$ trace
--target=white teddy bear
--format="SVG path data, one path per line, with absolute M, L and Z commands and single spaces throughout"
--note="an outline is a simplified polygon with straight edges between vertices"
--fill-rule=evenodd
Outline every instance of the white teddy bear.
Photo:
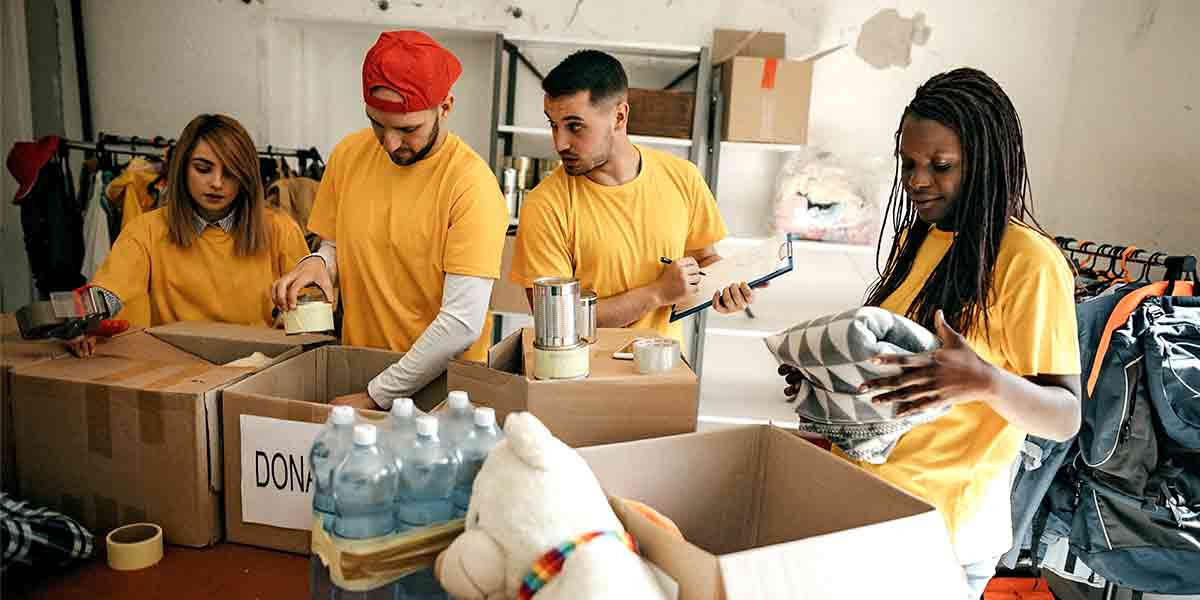
M 458 600 L 508 600 L 536 593 L 536 600 L 650 600 L 667 598 L 647 563 L 629 547 L 624 530 L 590 468 L 577 453 L 559 440 L 531 413 L 513 413 L 505 423 L 506 439 L 493 449 L 477 477 L 466 520 L 465 531 L 437 560 L 436 573 L 444 588 Z M 534 572 L 534 566 L 552 550 L 596 532 L 602 534 L 578 545 L 566 554 L 560 573 L 553 574 L 554 568 Z

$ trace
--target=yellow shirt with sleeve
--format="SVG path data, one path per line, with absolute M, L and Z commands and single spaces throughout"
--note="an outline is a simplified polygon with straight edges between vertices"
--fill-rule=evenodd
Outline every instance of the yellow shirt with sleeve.
M 941 511 L 962 562 L 971 562 L 1006 552 L 1012 541 L 1007 488 L 1009 474 L 1026 434 L 982 402 L 969 402 L 954 406 L 947 414 L 930 423 L 916 427 L 902 437 L 884 465 L 855 464 L 932 503 Z M 1014 221 L 1005 230 L 994 272 L 993 295 L 988 315 L 990 339 L 981 333 L 968 337 L 968 343 L 985 361 L 1023 377 L 1042 374 L 1071 375 L 1081 373 L 1072 274 L 1056 244 L 1036 231 Z M 902 285 L 882 303 L 882 308 L 904 315 L 929 276 L 948 251 L 955 234 L 932 227 L 919 250 L 914 265 Z M 1003 502 L 989 501 L 989 488 L 998 480 L 1003 486 Z M 957 534 L 968 529 L 989 539 L 964 540 Z M 1003 514 L 979 514 L 984 504 Z M 985 519 L 993 523 L 973 523 Z
M 456 135 L 448 134 L 441 147 L 421 161 L 402 167 L 394 164 L 369 128 L 347 136 L 335 149 L 327 165 L 308 224 L 309 230 L 337 244 L 337 266 L 343 311 L 343 341 L 348 345 L 407 351 L 440 313 L 445 274 L 498 279 L 508 221 L 506 206 L 496 178 L 484 160 Z M 491 335 L 490 320 L 479 340 L 462 355 L 468 360 L 485 361 Z
M 145 303 L 149 305 L 148 322 L 131 324 L 142 326 L 152 326 L 181 321 L 199 320 L 265 326 L 273 326 L 270 286 L 309 252 L 299 228 L 287 215 L 273 209 L 264 210 L 271 239 L 266 249 L 255 256 L 236 256 L 233 236 L 217 226 L 209 226 L 185 249 L 170 240 L 166 207 L 153 210 L 133 220 L 123 229 L 106 260 L 90 282 L 115 294 L 127 308 L 117 317 L 124 318 L 130 307 Z
M 512 261 L 511 280 L 528 289 L 540 277 L 575 277 L 584 289 L 595 290 L 600 300 L 655 283 L 664 268 L 660 257 L 679 259 L 690 251 L 705 248 L 724 238 L 728 233 L 713 196 L 695 165 L 676 156 L 638 145 L 643 166 L 634 180 L 619 186 L 602 186 L 583 176 L 568 176 L 561 166 L 525 197 Z M 654 309 L 629 327 L 653 329 L 682 341 L 682 324 L 669 322 L 671 306 Z

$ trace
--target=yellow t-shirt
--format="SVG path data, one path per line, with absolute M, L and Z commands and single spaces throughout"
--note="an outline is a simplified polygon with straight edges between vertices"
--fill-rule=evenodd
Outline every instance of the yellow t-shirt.
M 344 310 L 343 341 L 349 345 L 407 351 L 437 316 L 441 308 L 445 274 L 453 274 L 498 279 L 508 220 L 506 206 L 496 178 L 486 163 L 459 137 L 450 133 L 436 152 L 411 166 L 399 167 L 392 162 L 369 128 L 350 135 L 338 144 L 328 162 L 308 225 L 310 231 L 337 243 L 338 276 Z M 487 326 L 481 337 L 463 356 L 471 360 L 485 361 L 491 335 Z
M 511 280 L 530 289 L 534 280 L 543 277 L 575 277 L 584 289 L 594 290 L 602 300 L 655 282 L 664 268 L 660 257 L 678 259 L 690 251 L 702 249 L 726 237 L 727 231 L 712 194 L 695 165 L 676 156 L 637 145 L 642 158 L 641 171 L 633 181 L 619 186 L 602 186 L 583 176 L 569 176 L 560 167 L 525 197 L 512 261 Z M 629 327 L 653 329 L 682 341 L 682 325 L 669 323 L 670 306 L 653 310 Z
M 1024 377 L 1043 374 L 1070 375 L 1081 373 L 1072 274 L 1056 245 L 1034 230 L 1014 221 L 1005 229 L 994 274 L 993 299 L 988 313 L 990 340 L 979 334 L 968 337 L 968 343 L 983 359 L 1000 368 Z M 1017 457 L 1026 433 L 1014 426 L 981 401 L 955 405 L 945 416 L 905 433 L 883 465 L 855 464 L 934 504 L 941 511 L 957 548 L 960 527 L 974 518 L 984 501 L 989 485 L 1008 472 Z M 930 274 L 949 250 L 955 234 L 932 228 L 920 248 L 912 270 L 899 289 L 882 303 L 882 308 L 904 315 Z M 987 549 L 993 557 L 1007 548 Z
M 149 212 L 133 220 L 121 233 L 104 263 L 90 282 L 112 292 L 128 307 L 143 302 L 149 303 L 149 321 L 133 325 L 150 326 L 182 321 L 197 320 L 268 326 L 273 326 L 270 287 L 276 279 L 286 273 L 309 252 L 298 226 L 286 215 L 274 209 L 265 209 L 271 240 L 266 250 L 254 256 L 236 256 L 233 236 L 216 226 L 208 226 L 189 248 L 179 247 L 170 240 L 166 207 Z

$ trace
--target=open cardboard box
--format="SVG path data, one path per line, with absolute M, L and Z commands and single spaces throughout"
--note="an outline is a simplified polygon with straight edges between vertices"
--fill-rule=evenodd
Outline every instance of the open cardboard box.
M 687 541 L 676 538 L 615 500 L 617 514 L 639 543 L 644 556 L 676 580 L 682 600 L 737 600 L 857 598 L 964 598 L 965 583 L 940 514 L 931 505 L 784 430 L 767 426 L 746 426 L 715 431 L 579 449 L 608 495 L 644 501 L 678 524 Z
M 299 354 L 304 346 L 333 340 L 325 336 L 282 336 L 279 331 L 257 327 L 201 323 L 191 323 L 132 331 L 99 344 L 94 356 L 85 360 L 67 357 L 16 368 L 12 373 L 12 398 L 17 457 L 23 498 L 76 518 L 100 536 L 120 525 L 147 520 L 162 525 L 167 543 L 200 547 L 214 543 L 222 537 L 221 506 L 222 475 L 218 409 L 222 389 L 256 371 L 252 368 L 233 368 L 220 365 L 258 351 L 275 363 Z
M 586 379 L 550 381 L 537 380 L 532 375 L 534 331 L 526 328 L 507 337 L 490 350 L 487 365 L 456 359 L 448 368 L 448 389 L 467 391 L 475 405 L 492 407 L 500 424 L 512 412 L 526 411 L 535 414 L 557 438 L 573 447 L 619 442 L 695 431 L 698 417 L 699 378 L 682 360 L 673 370 L 657 375 L 638 375 L 632 361 L 613 359 L 612 354 L 636 338 L 659 335 L 651 330 L 623 329 L 598 329 L 598 339 L 590 348 L 590 374 Z
M 786 58 L 786 35 L 779 33 L 716 29 L 714 33 L 714 65 L 722 65 L 721 84 L 726 101 L 722 139 L 726 141 L 789 144 L 806 144 L 808 138 L 810 105 L 813 83 L 813 65 L 815 61 L 841 48 L 840 46 L 799 58 Z
M 307 462 L 312 443 L 333 407 L 328 403 L 339 396 L 365 391 L 370 380 L 403 357 L 403 353 L 341 346 L 325 346 L 270 367 L 224 390 L 222 401 L 222 430 L 224 445 L 226 535 L 229 541 L 308 555 L 312 517 L 312 491 Z M 442 375 L 414 396 L 415 405 L 428 412 L 446 397 L 446 378 Z M 385 413 L 360 410 L 360 420 L 374 421 L 384 427 Z

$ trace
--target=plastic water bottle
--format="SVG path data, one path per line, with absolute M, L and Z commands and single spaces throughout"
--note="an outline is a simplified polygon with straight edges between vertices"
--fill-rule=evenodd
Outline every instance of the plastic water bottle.
M 457 478 L 461 460 L 458 452 L 439 438 L 439 419 L 429 416 L 417 418 L 417 436 L 401 455 L 403 466 L 401 471 L 397 510 L 400 531 L 404 531 L 438 524 L 454 518 L 454 509 L 451 497 Z M 447 597 L 434 577 L 430 568 L 404 578 L 400 582 L 409 599 L 435 600 Z
M 438 414 L 440 436 L 444 442 L 453 447 L 457 448 L 473 427 L 473 407 L 470 402 L 468 394 L 463 391 L 452 391 L 448 394 L 446 409 Z
M 336 406 L 332 411 L 325 426 L 315 440 L 310 451 L 309 462 L 313 484 L 313 508 L 315 517 L 320 519 L 325 530 L 332 533 L 335 516 L 335 508 L 332 490 L 333 473 L 338 464 L 343 460 L 352 443 L 352 431 L 356 416 L 353 408 L 348 406 Z M 330 579 L 329 572 L 318 556 L 314 554 L 310 560 L 310 587 L 313 599 L 327 600 L 334 597 L 335 589 Z
M 378 431 L 373 425 L 357 425 L 353 433 L 353 448 L 335 471 L 333 489 L 337 516 L 334 526 L 334 538 L 357 540 L 386 536 L 396 531 L 395 500 L 402 466 L 389 452 L 377 445 Z M 335 588 L 336 598 L 347 600 L 392 600 L 400 595 L 398 581 L 368 591 L 356 593 Z
M 452 497 L 458 516 L 465 515 L 470 501 L 474 481 L 489 453 L 504 437 L 503 432 L 497 427 L 494 409 L 486 407 L 475 408 L 473 419 L 473 427 L 459 447 L 462 462 L 456 486 Z
M 404 450 L 416 437 L 416 419 L 425 414 L 416 408 L 411 398 L 399 398 L 394 400 L 390 410 L 390 419 L 391 429 L 384 435 L 386 443 L 382 444 L 398 458 Z
M 314 492 L 313 497 L 314 514 L 321 518 L 325 531 L 332 531 L 335 511 L 332 489 L 333 471 L 342 461 L 352 445 L 352 432 L 356 416 L 353 408 L 349 406 L 338 406 L 333 409 L 325 426 L 314 442 L 310 451 L 310 467 L 312 471 Z

